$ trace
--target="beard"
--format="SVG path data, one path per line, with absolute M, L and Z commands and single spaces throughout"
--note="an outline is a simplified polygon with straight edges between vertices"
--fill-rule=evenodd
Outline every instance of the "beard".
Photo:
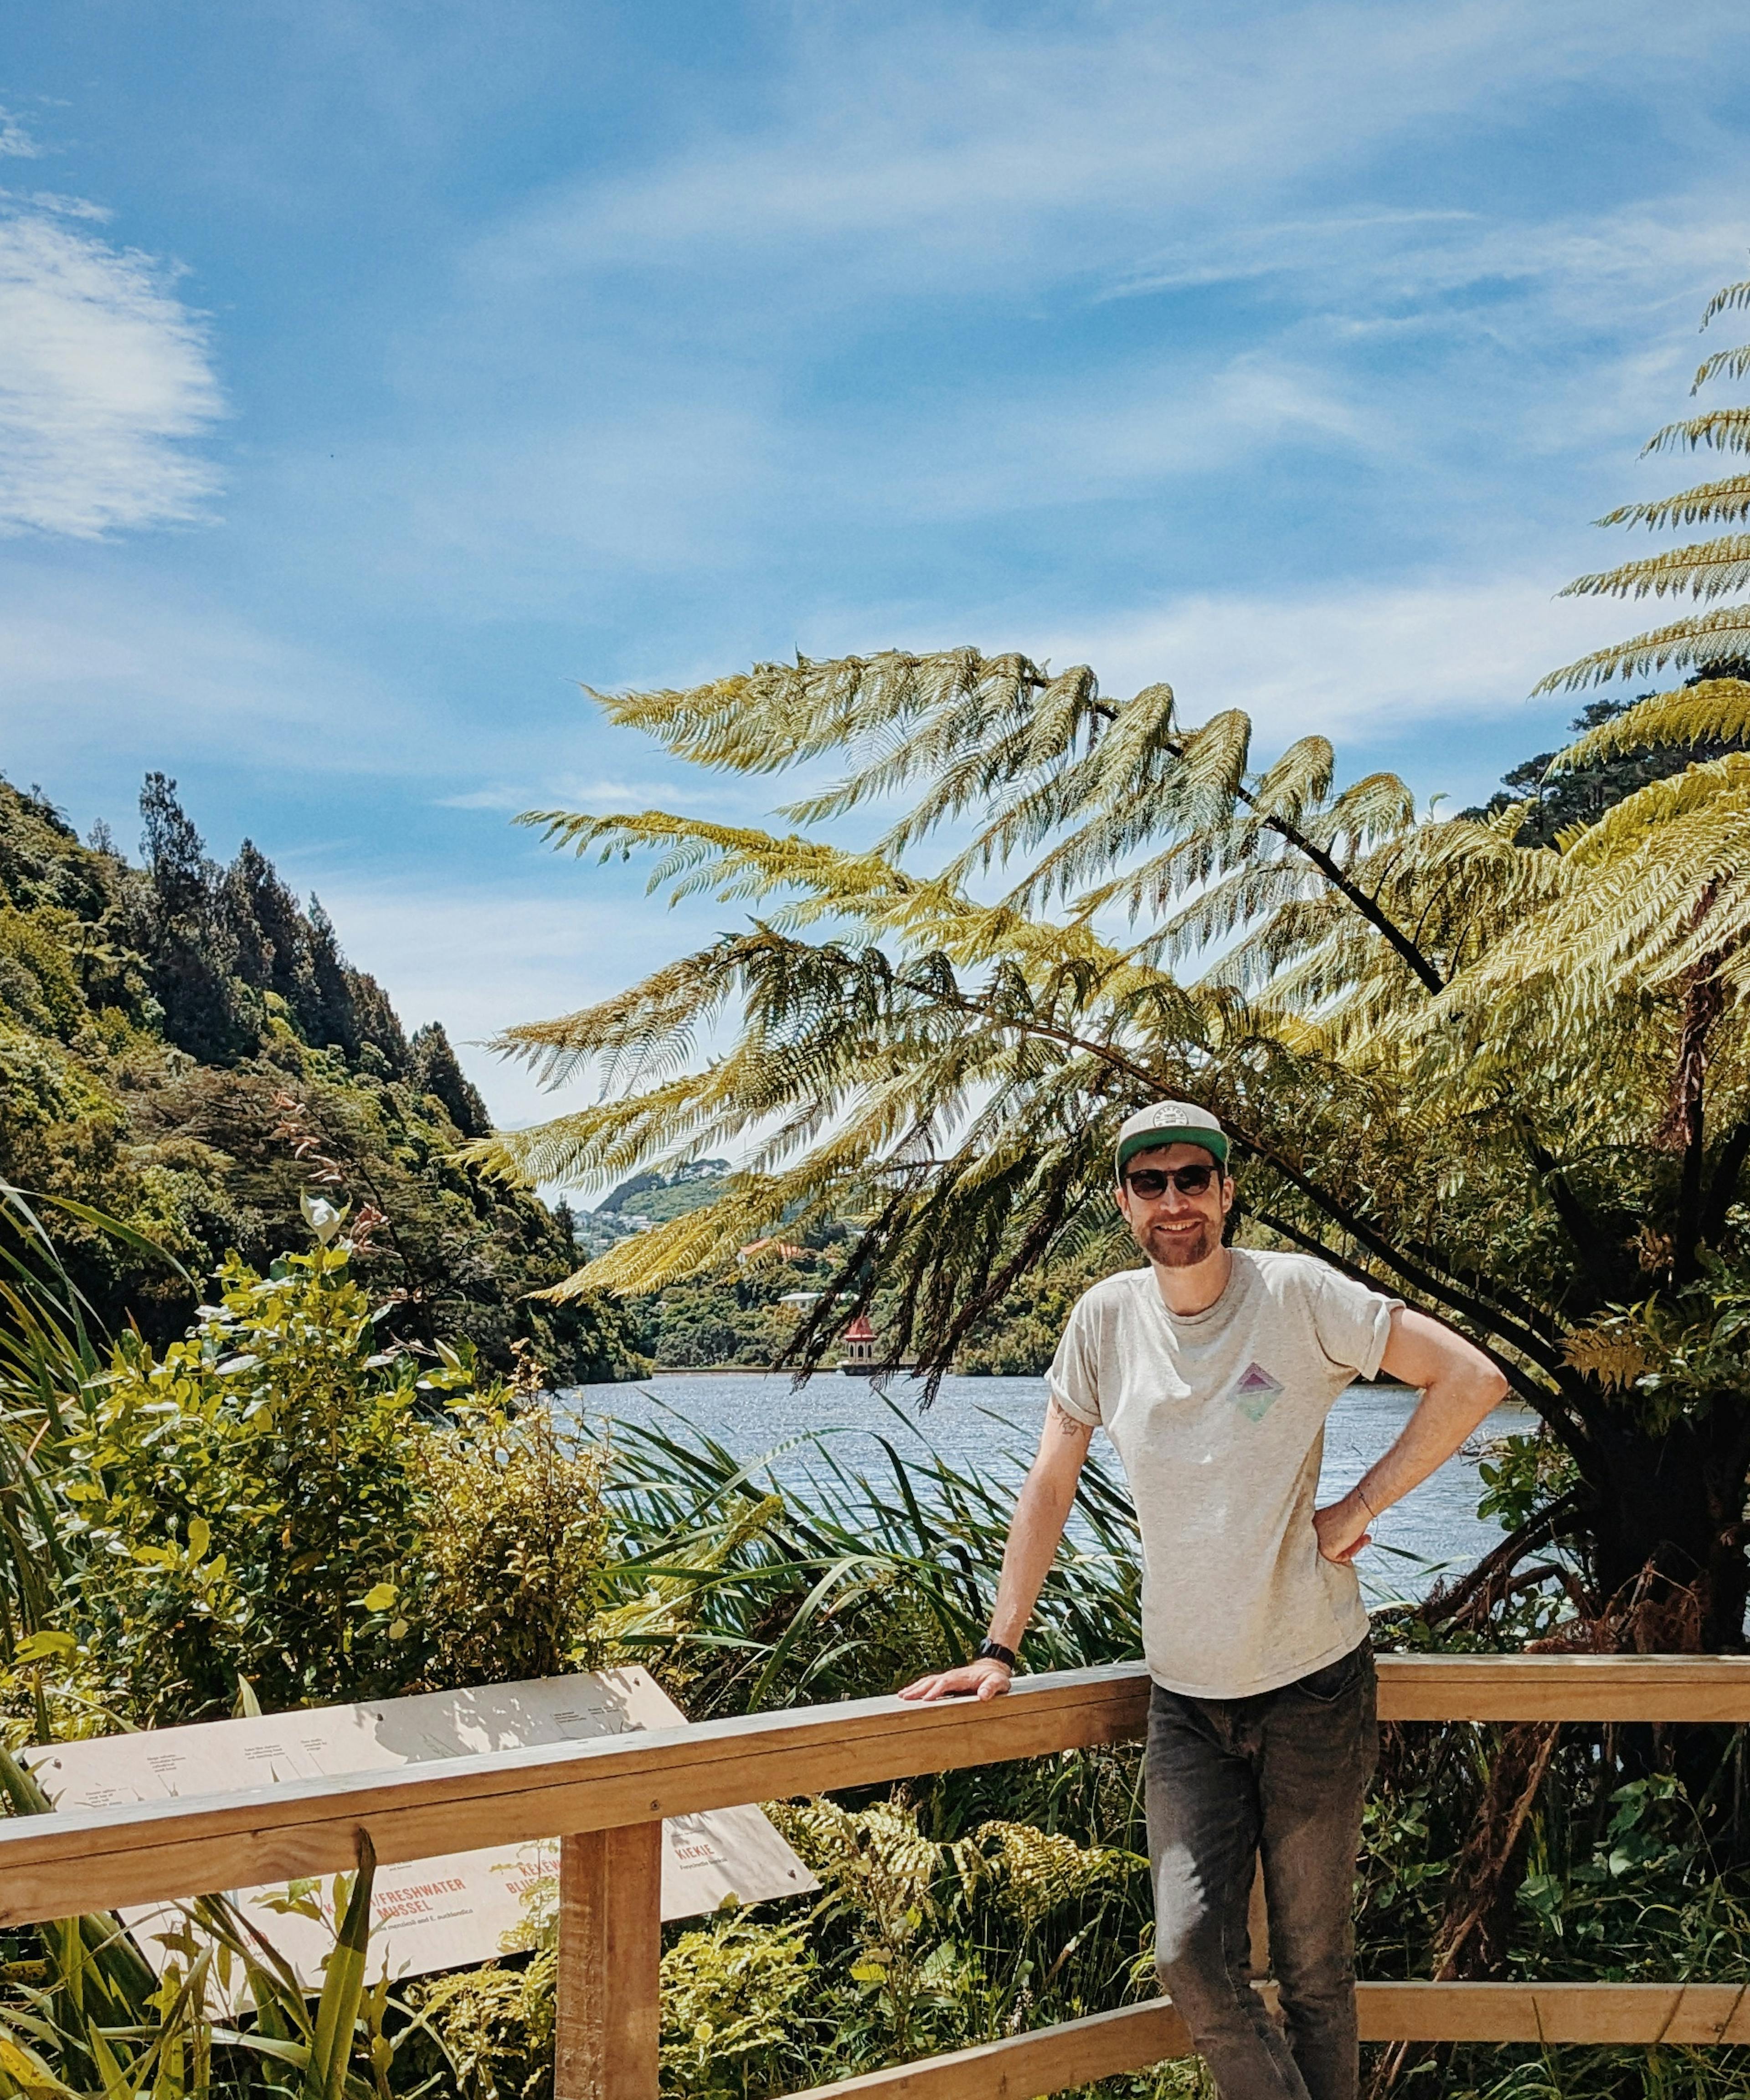
M 1195 1233 L 1175 1233 L 1157 1226 L 1148 1229 L 1144 1234 L 1136 1235 L 1143 1250 L 1153 1262 L 1164 1268 L 1192 1267 L 1208 1259 L 1220 1242 L 1220 1226 L 1205 1220 Z

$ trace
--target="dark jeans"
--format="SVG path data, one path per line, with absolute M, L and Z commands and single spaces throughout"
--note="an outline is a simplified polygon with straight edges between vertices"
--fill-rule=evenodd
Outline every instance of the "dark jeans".
M 1146 1749 L 1147 1815 L 1157 1917 L 1157 1962 L 1163 1986 L 1184 2017 L 1224 2100 L 1355 2100 L 1359 2072 L 1354 1989 L 1352 1900 L 1363 1798 L 1377 1759 L 1376 1684 L 1371 1647 L 1364 1643 L 1348 1656 L 1278 1690 L 1240 1700 L 1197 1700 L 1153 1688 Z M 1251 1985 L 1247 1904 L 1261 1852 L 1271 1943 L 1285 2031 L 1278 2030 Z

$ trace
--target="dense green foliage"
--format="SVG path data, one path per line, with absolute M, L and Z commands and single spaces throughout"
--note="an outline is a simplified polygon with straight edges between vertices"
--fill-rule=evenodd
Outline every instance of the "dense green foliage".
M 403 1692 L 418 1687 L 557 1673 L 584 1655 L 609 1546 L 599 1458 L 559 1437 L 543 1410 L 517 1414 L 515 1390 L 478 1371 L 468 1347 L 423 1356 L 383 1340 L 381 1305 L 350 1274 L 350 1249 L 341 1243 L 284 1258 L 263 1278 L 233 1259 L 190 1336 L 160 1349 L 130 1333 L 44 1417 L 33 1395 L 13 1410 L 9 1433 L 38 1443 L 33 1472 L 48 1493 L 17 1542 L 1 1683 L 16 1730 L 41 1729 L 40 1701 L 56 1734 L 214 1718 L 252 1696 L 268 1710 Z M 52 1548 L 65 1573 L 49 1599 L 27 1590 L 26 1562 Z
M 1658 781 L 1673 779 L 1694 763 L 1714 761 L 1745 747 L 1743 738 L 1700 739 L 1693 748 L 1646 743 L 1597 756 L 1580 765 L 1556 768 L 1557 751 L 1541 752 L 1509 770 L 1486 805 L 1463 813 L 1470 819 L 1488 819 L 1512 810 L 1519 819 L 1514 840 L 1521 845 L 1554 848 L 1562 832 L 1571 826 L 1592 824 L 1621 801 Z M 1582 739 L 1620 718 L 1632 704 L 1625 699 L 1612 697 L 1588 702 L 1570 724 L 1572 738 Z M 1712 676 L 1726 670 L 1742 679 L 1750 664 L 1711 667 Z
M 1314 1252 L 1469 1331 L 1566 1452 L 1572 1480 L 1555 1513 L 1577 1623 L 1602 1645 L 1742 1648 L 1750 1585 L 1741 1518 L 1750 1484 L 1750 1396 L 1714 1328 L 1750 1282 L 1750 883 L 1747 565 L 1732 538 L 1629 562 L 1572 588 L 1632 598 L 1681 592 L 1714 607 L 1571 664 L 1545 683 L 1574 690 L 1676 667 L 1690 682 L 1603 713 L 1547 770 L 1594 813 L 1545 845 L 1524 842 L 1530 805 L 1444 818 L 1386 774 L 1343 781 L 1330 743 L 1313 733 L 1259 763 L 1249 719 L 1232 708 L 1192 724 L 1163 682 L 1122 699 L 1103 694 L 1093 672 L 967 649 L 760 666 L 688 688 L 603 695 L 607 716 L 699 766 L 752 775 L 834 761 L 840 776 L 783 810 L 788 832 L 662 813 L 531 812 L 558 845 L 604 858 L 654 849 L 653 887 L 732 903 L 739 924 L 592 1007 L 506 1031 L 501 1046 L 549 1075 L 594 1078 L 590 1105 L 470 1149 L 500 1171 L 600 1185 L 759 1132 L 715 1202 L 610 1247 L 566 1286 L 638 1294 L 722 1271 L 743 1243 L 833 1217 L 859 1228 L 790 1346 L 796 1364 L 829 1361 L 849 1320 L 881 1302 L 884 1351 L 941 1375 L 1028 1276 L 1113 1259 L 1109 1145 L 1124 1114 L 1153 1096 L 1183 1095 L 1219 1114 L 1236 1149 L 1250 1229 Z M 1743 515 L 1750 486 L 1739 476 L 1605 521 L 1655 526 Z M 1674 425 L 1655 442 L 1750 448 L 1750 408 Z M 833 828 L 872 804 L 892 819 L 873 845 L 848 850 Z M 1749 350 L 1708 360 L 1697 384 L 1750 373 Z M 1709 314 L 1750 302 L 1739 286 Z
M 781 1493 L 706 1437 L 620 1427 L 607 1445 L 579 1440 L 457 1353 L 436 1361 L 386 1345 L 333 1220 L 318 1219 L 331 1242 L 257 1276 L 233 1264 L 218 1301 L 183 1343 L 93 1350 L 69 1299 L 29 1285 L 7 1297 L 0 1363 L 0 1595 L 7 1662 L 0 1695 L 13 1740 L 228 1710 L 249 1681 L 267 1705 L 641 1660 L 698 1718 L 874 1692 L 963 1652 L 987 1621 L 1010 1489 L 953 1471 L 897 1414 L 872 1471 L 846 1465 L 822 1438 L 804 1480 Z M 663 2089 L 675 2100 L 760 2100 L 799 2085 L 1100 2009 L 1153 1989 L 1138 1751 L 1124 1745 L 774 1809 L 822 1881 L 818 1899 L 669 1926 L 666 1932 Z M 1635 1746 L 1595 1730 L 1514 1731 L 1457 1728 L 1393 1731 L 1361 1867 L 1363 1973 L 1427 1974 L 1484 1896 L 1494 1972 L 1527 1976 L 1721 1974 L 1750 1951 L 1750 1877 L 1717 1846 L 1668 1761 L 1637 1769 Z M 551 2093 L 552 1918 L 536 1909 L 530 1953 L 390 1993 L 359 1973 L 349 2100 L 407 2100 L 427 2081 L 460 2100 Z M 1095 1460 L 1024 1647 L 1029 1667 L 1065 1667 L 1134 1655 L 1140 1632 L 1135 1524 L 1122 1491 Z M 95 1919 L 141 2066 L 171 2059 L 170 2100 L 214 2080 L 240 2094 L 261 2080 L 181 1994 L 149 1994 L 110 1923 Z M 0 1975 L 0 2023 L 84 2093 L 91 2040 L 68 1986 L 70 1941 L 53 1927 Z M 1534 1590 L 1477 1605 L 1462 1584 L 1448 1599 L 1379 1622 L 1385 1644 L 1510 1645 L 1549 1630 L 1554 1608 Z M 1649 2074 L 1698 2095 L 1748 2089 L 1736 2058 L 1563 2051 L 1563 2091 L 1629 2098 Z M 1404 2090 L 1457 2095 L 1548 2090 L 1535 2054 L 1471 2049 L 1400 2066 Z M 1129 2094 L 1207 2093 L 1194 2064 L 1121 2083 Z M 185 1959 L 235 1928 L 212 1906 L 196 1913 Z M 1738 1786 L 1741 1736 L 1719 1783 Z M 1505 1494 L 1525 1454 L 1495 1469 Z
M 608 1379 L 637 1368 L 627 1321 L 600 1298 L 567 1308 L 530 1302 L 524 1295 L 564 1277 L 575 1260 L 566 1220 L 456 1163 L 456 1148 L 488 1127 L 484 1108 L 437 1022 L 407 1036 L 380 986 L 346 964 L 319 904 L 305 911 L 249 841 L 226 868 L 211 862 L 167 779 L 153 775 L 143 796 L 146 864 L 133 867 L 105 840 L 86 846 L 47 801 L 0 781 L 0 1174 L 16 1186 L 76 1198 L 131 1223 L 179 1259 L 188 1275 L 115 1238 L 67 1220 L 62 1250 L 82 1289 L 113 1326 L 126 1317 L 159 1340 L 179 1335 L 192 1312 L 200 1281 L 228 1251 L 258 1268 L 305 1242 L 299 1198 L 314 1182 L 384 1213 L 386 1222 L 360 1262 L 372 1280 L 398 1291 L 393 1331 L 429 1345 L 464 1335 L 504 1370 L 520 1337 L 562 1377 Z

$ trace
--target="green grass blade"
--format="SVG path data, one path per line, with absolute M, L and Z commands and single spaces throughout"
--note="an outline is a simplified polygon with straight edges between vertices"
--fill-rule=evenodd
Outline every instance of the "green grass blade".
M 303 2085 L 303 2100 L 342 2100 L 358 2013 L 364 1985 L 370 1929 L 370 1909 L 376 1855 L 368 1833 L 361 1830 L 359 1843 L 359 1866 L 334 1946 L 328 1957 Z

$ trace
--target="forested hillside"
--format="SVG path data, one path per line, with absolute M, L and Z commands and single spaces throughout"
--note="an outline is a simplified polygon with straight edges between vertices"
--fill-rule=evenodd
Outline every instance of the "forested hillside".
M 375 1295 L 389 1297 L 384 1333 L 428 1343 L 464 1335 L 500 1365 L 520 1337 L 555 1379 L 605 1379 L 637 1370 L 629 1321 L 611 1301 L 590 1297 L 553 1308 L 527 1299 L 575 1265 L 570 1217 L 453 1162 L 457 1147 L 490 1127 L 485 1107 L 436 1021 L 407 1034 L 379 983 L 350 966 L 318 902 L 304 908 L 249 840 L 227 867 L 211 858 L 169 779 L 154 774 L 143 788 L 141 865 L 133 865 L 100 827 L 86 844 L 42 792 L 0 783 L 0 1175 L 20 1188 L 108 1211 L 158 1242 L 188 1275 L 64 1215 L 56 1230 L 82 1286 L 112 1328 L 131 1319 L 155 1339 L 181 1334 L 209 1273 L 228 1249 L 258 1268 L 309 1241 L 299 1202 L 306 1193 L 381 1212 L 361 1268 Z

